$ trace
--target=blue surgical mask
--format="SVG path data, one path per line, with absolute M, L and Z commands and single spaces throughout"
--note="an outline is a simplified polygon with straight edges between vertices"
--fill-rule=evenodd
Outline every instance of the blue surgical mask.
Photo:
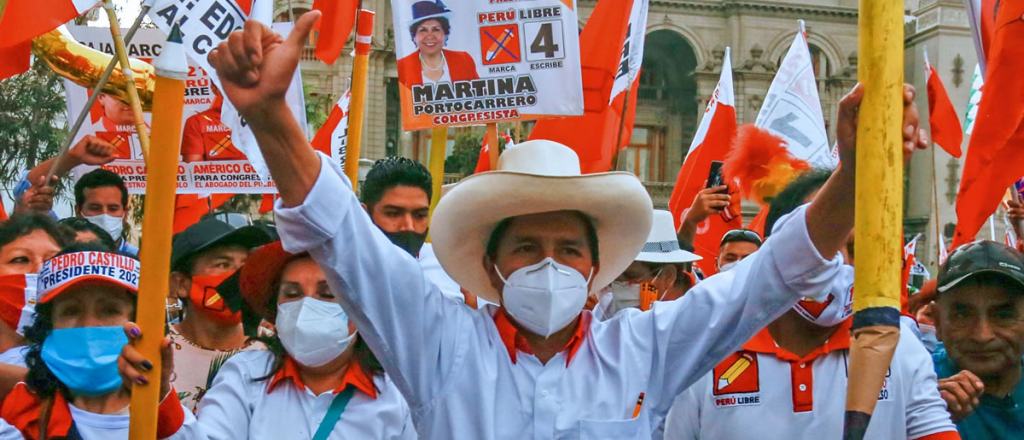
M 117 360 L 124 346 L 129 342 L 122 327 L 117 326 L 109 327 L 82 327 L 53 330 L 43 343 L 41 353 L 42 360 L 58 379 L 75 394 L 87 396 L 97 396 L 111 393 L 121 386 L 122 380 L 118 370 Z

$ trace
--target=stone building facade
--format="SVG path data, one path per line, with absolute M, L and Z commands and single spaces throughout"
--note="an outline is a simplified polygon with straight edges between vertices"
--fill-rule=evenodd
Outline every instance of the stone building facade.
M 797 19 L 805 20 L 827 128 L 832 140 L 838 100 L 856 84 L 858 32 L 858 0 L 651 0 L 641 81 L 636 97 L 638 105 L 635 127 L 630 145 L 619 154 L 617 168 L 636 173 L 647 185 L 657 205 L 666 206 L 670 191 L 709 97 L 719 79 L 725 47 L 731 48 L 739 123 L 754 121 L 777 67 L 798 30 Z M 927 112 L 922 54 L 926 47 L 961 116 L 965 111 L 976 57 L 962 0 L 906 0 L 906 81 L 917 86 L 919 108 Z M 426 161 L 429 132 L 404 132 L 401 127 L 390 1 L 368 0 L 362 5 L 377 12 L 370 60 L 368 105 L 361 156 L 371 159 L 397 154 Z M 961 162 L 937 148 L 934 160 L 929 152 L 915 156 L 906 173 L 905 235 L 923 233 L 917 256 L 934 270 L 937 231 L 951 235 L 948 225 L 956 221 L 953 209 Z M 302 57 L 303 78 L 309 95 L 325 97 L 323 105 L 328 105 L 347 88 L 351 66 L 350 49 L 332 67 L 315 60 L 311 45 Z M 597 0 L 577 0 L 582 27 Z M 310 9 L 312 0 L 289 0 L 294 15 Z M 278 18 L 287 18 L 287 2 L 279 2 Z M 745 206 L 745 215 L 755 215 L 757 206 Z M 1002 220 L 997 221 L 997 237 L 1002 237 Z M 933 198 L 933 178 L 938 188 L 938 199 Z M 452 139 L 457 132 L 462 128 L 449 130 Z

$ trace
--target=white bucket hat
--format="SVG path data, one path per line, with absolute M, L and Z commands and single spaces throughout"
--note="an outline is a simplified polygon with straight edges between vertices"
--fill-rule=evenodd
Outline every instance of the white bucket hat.
M 592 291 L 602 290 L 627 268 L 644 246 L 650 231 L 653 207 L 650 196 L 635 175 L 623 172 L 613 172 L 581 175 L 577 153 L 562 144 L 545 140 L 523 142 L 507 150 L 500 156 L 496 170 L 472 175 L 461 181 L 440 199 L 431 220 L 431 242 L 441 266 L 462 288 L 490 302 L 500 303 L 499 293 L 492 286 L 483 265 L 487 242 L 499 222 L 509 217 L 564 210 L 577 210 L 589 216 L 598 236 L 600 270 L 593 275 Z
M 680 249 L 677 236 L 674 226 L 673 216 L 671 212 L 663 210 L 653 210 L 653 222 L 649 237 L 642 250 L 634 260 L 653 263 L 686 263 L 701 260 L 702 256 Z

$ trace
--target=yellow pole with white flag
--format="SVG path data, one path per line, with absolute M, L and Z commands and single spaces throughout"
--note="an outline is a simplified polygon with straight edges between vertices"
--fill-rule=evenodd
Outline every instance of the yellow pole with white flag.
M 864 87 L 864 96 L 860 108 L 857 134 L 856 175 L 855 253 L 858 257 L 855 283 L 844 435 L 845 440 L 863 440 L 899 338 L 899 321 L 901 301 L 902 217 L 903 190 L 902 125 L 903 102 L 902 98 L 904 42 L 903 3 L 890 0 L 860 0 L 859 35 L 859 51 L 861 58 L 858 76 Z
M 161 375 L 160 348 L 164 338 L 166 294 L 169 290 L 170 254 L 173 230 L 173 216 L 178 169 L 186 79 L 188 74 L 188 65 L 180 31 L 175 24 L 160 55 L 153 63 L 156 71 L 153 113 L 153 136 L 155 147 L 147 160 L 147 184 L 143 223 L 145 235 L 139 256 L 142 263 L 137 306 L 136 321 L 143 335 L 132 343 L 141 355 L 152 362 L 154 368 L 144 373 L 149 385 L 133 384 L 131 399 L 129 440 L 152 440 L 156 438 L 157 420 Z

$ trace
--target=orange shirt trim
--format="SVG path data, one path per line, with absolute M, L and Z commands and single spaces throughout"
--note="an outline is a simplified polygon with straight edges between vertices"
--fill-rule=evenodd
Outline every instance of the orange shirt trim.
M 526 340 L 511 323 L 504 308 L 501 308 L 495 315 L 493 319 L 503 342 L 513 363 L 517 363 L 517 351 L 521 351 L 528 354 L 533 354 L 532 348 Z M 590 314 L 581 314 L 574 335 L 568 342 L 563 351 L 568 350 L 566 362 L 567 367 L 571 361 L 583 342 L 587 333 L 588 333 L 592 318 Z
M 376 400 L 377 394 L 372 378 L 362 367 L 358 362 L 350 362 L 340 385 L 332 391 L 334 395 L 344 390 L 348 386 L 352 386 Z M 290 379 L 293 384 L 303 390 L 307 389 L 298 373 L 298 367 L 295 361 L 289 355 L 285 359 L 284 365 L 274 376 L 271 380 L 267 393 L 269 394 L 275 390 L 285 379 Z

